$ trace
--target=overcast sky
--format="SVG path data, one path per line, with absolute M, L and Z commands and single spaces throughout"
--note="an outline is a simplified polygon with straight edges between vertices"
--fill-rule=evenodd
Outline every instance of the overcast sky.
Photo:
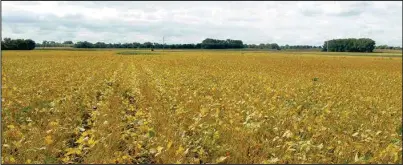
M 102 41 L 107 43 L 128 42 L 144 42 L 148 41 L 162 43 L 162 36 L 166 37 L 166 43 L 199 43 L 205 38 L 228 39 L 239 39 L 248 44 L 271 43 L 298 45 L 296 44 L 322 45 L 324 40 L 336 38 L 349 38 L 366 37 L 374 39 L 378 45 L 385 44 L 395 46 L 402 46 L 402 2 L 310 2 L 224 2 L 205 1 L 193 2 L 131 2 L 127 1 L 115 2 L 96 2 L 90 1 L 76 2 L 72 1 L 62 2 L 18 2 L 8 1 L 2 2 L 2 37 L 21 38 L 30 38 L 38 42 L 45 40 L 62 41 L 71 40 L 75 42 L 84 40 L 92 42 Z

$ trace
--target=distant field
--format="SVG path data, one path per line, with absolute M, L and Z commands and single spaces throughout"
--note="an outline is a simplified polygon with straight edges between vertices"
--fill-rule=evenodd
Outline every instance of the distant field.
M 320 52 L 322 51 L 319 49 L 285 49 L 281 50 L 263 49 L 256 49 L 246 48 L 244 49 L 213 49 L 215 50 L 207 49 L 163 49 L 165 50 L 159 49 L 154 49 L 154 51 L 180 52 L 187 51 L 226 51 L 224 52 L 233 51 L 254 52 L 290 52 L 307 53 L 316 52 Z M 81 51 L 86 50 L 90 51 L 99 50 L 109 50 L 107 51 L 114 50 L 128 50 L 147 51 L 152 51 L 148 48 L 143 48 L 139 49 L 135 48 L 111 48 L 113 49 L 107 48 L 84 48 L 62 47 L 37 47 L 36 50 L 76 50 Z M 388 53 L 388 55 L 402 55 L 402 50 L 377 49 L 375 49 L 373 53 L 351 53 L 353 54 L 368 55 L 370 56 L 375 54 L 376 55 L 386 55 L 384 54 L 378 54 L 381 53 Z M 341 55 L 345 55 L 345 53 L 337 52 L 329 52 L 331 53 Z M 327 52 L 321 52 L 323 53 L 329 53 Z
M 337 53 L 315 52 L 257 51 L 166 50 L 162 51 L 112 49 L 108 50 L 58 50 L 2 51 L 2 163 L 295 163 L 338 163 L 402 163 L 402 52 L 374 53 Z
M 400 53 L 401 55 L 402 51 L 403 50 L 397 50 L 383 49 L 375 49 L 374 52 L 378 52 L 389 53 Z
M 35 47 L 36 50 L 41 50 L 45 49 L 50 50 L 54 50 L 69 49 L 76 49 L 73 47 Z

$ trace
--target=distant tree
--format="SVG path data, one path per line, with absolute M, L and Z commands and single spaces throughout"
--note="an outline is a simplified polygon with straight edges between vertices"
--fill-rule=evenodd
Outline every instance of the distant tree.
M 265 48 L 267 46 L 265 44 L 261 43 L 261 45 L 260 43 L 258 47 L 261 49 Z
M 202 48 L 202 44 L 201 43 L 197 43 L 195 46 L 195 49 L 201 49 Z
M 85 41 L 80 41 L 75 44 L 74 45 L 75 48 L 94 48 L 93 44 L 91 42 Z
M 141 43 L 135 42 L 131 43 L 133 44 L 133 48 L 140 48 L 141 47 Z
M 71 41 L 64 41 L 63 44 L 75 44 Z
M 35 49 L 36 44 L 35 41 L 31 40 L 32 39 L 29 39 L 25 40 L 25 41 L 27 45 L 27 50 L 31 50 Z
M 273 44 L 269 44 L 269 49 L 273 49 L 280 50 L 281 49 L 279 45 L 276 43 L 271 43 Z
M 16 39 L 4 38 L 4 41 L 2 41 L 1 48 L 3 50 L 33 50 L 35 48 L 36 44 L 33 40 L 29 39 Z
M 43 47 L 47 47 L 48 45 L 47 46 L 47 41 L 45 40 L 41 43 L 43 44 L 39 46 Z
M 144 48 L 150 48 L 154 45 L 150 42 L 145 42 L 144 44 L 143 42 Z
M 376 46 L 376 49 L 387 49 L 396 50 L 400 50 L 401 48 L 402 47 L 397 47 L 385 45 L 380 45 Z
M 371 39 L 365 38 L 356 39 L 354 38 L 349 38 L 347 39 L 336 39 L 325 41 L 323 47 L 322 46 L 322 51 L 339 52 L 373 52 L 373 51 L 375 47 L 375 41 Z
M 98 42 L 94 44 L 93 47 L 96 48 L 107 48 L 107 44 L 106 44 L 103 42 Z
M 220 40 L 216 39 L 206 38 L 207 39 L 203 40 L 200 46 L 204 49 L 230 49 L 239 48 L 243 48 L 244 46 L 243 42 L 240 40 L 234 40 L 230 39 L 224 40 Z

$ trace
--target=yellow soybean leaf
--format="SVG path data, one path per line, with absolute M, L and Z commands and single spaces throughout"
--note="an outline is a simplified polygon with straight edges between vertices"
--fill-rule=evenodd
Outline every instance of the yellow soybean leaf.
M 172 141 L 169 141 L 167 145 L 167 149 L 171 148 L 172 145 Z
M 51 136 L 49 135 L 45 137 L 45 142 L 48 146 L 49 145 L 53 143 L 53 140 Z
M 158 153 L 161 153 L 164 147 L 158 146 L 157 149 Z
M 178 155 L 184 152 L 184 149 L 181 145 L 178 149 L 177 151 L 176 149 L 176 155 Z
M 9 161 L 12 163 L 15 163 L 16 161 L 14 157 L 10 157 Z
M 92 138 L 88 140 L 88 145 L 93 146 L 95 145 L 96 141 Z

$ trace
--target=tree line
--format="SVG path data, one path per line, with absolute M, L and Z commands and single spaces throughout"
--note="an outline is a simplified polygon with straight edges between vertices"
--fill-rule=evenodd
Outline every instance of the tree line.
M 233 40 L 229 39 L 225 40 L 221 40 L 208 38 L 199 43 L 195 44 L 164 44 L 148 42 L 141 43 L 137 42 L 129 43 L 109 43 L 99 42 L 93 43 L 86 41 L 81 41 L 74 44 L 73 47 L 78 48 L 148 48 L 163 49 L 161 48 L 170 49 L 229 49 L 250 48 L 254 48 L 254 47 L 243 43 L 241 40 Z M 276 43 L 273 44 L 264 44 L 263 48 L 281 49 L 280 48 Z
M 4 38 L 3 42 L 2 40 L 1 43 L 1 50 L 33 50 L 35 47 L 35 42 L 33 40 L 29 39 L 18 39 Z
M 73 47 L 78 48 L 148 48 L 163 49 L 161 48 L 170 49 L 238 49 L 242 48 L 259 49 L 273 49 L 277 50 L 286 49 L 320 49 L 322 46 L 300 45 L 290 45 L 280 46 L 276 43 L 268 43 L 266 44 L 262 43 L 258 45 L 254 44 L 243 44 L 243 41 L 239 40 L 233 40 L 229 39 L 225 40 L 221 40 L 208 38 L 199 43 L 195 44 L 164 44 L 148 42 L 142 43 L 137 42 L 129 43 L 109 43 L 99 42 L 93 43 L 86 41 L 81 41 L 74 44 Z
M 276 43 L 268 43 L 266 44 L 262 43 L 258 45 L 256 44 L 248 44 L 250 45 L 246 44 L 245 43 L 244 48 L 260 49 L 272 49 L 281 50 L 281 47 Z
M 303 45 L 290 45 L 286 44 L 288 45 L 281 46 L 281 49 L 321 49 L 322 47 L 323 46 L 319 46 Z
M 36 43 L 30 39 L 25 40 L 23 39 L 17 39 L 3 38 L 5 39 L 1 42 L 2 50 L 31 50 L 37 47 L 63 47 L 86 48 L 130 48 L 167 49 L 238 49 L 242 48 L 261 49 L 272 49 L 276 50 L 293 49 L 321 49 L 322 51 L 339 52 L 373 52 L 374 49 L 390 49 L 401 50 L 401 47 L 395 47 L 384 45 L 375 46 L 375 42 L 371 39 L 366 38 L 354 39 L 356 38 L 336 39 L 325 41 L 323 46 L 299 45 L 286 45 L 280 46 L 276 43 L 258 44 L 244 44 L 242 40 L 235 40 L 229 39 L 223 40 L 207 38 L 200 43 L 194 44 L 164 44 L 148 42 L 141 43 L 137 42 L 129 43 L 109 43 L 99 42 L 93 43 L 86 41 L 80 41 L 76 43 L 72 41 L 57 42 L 53 41 L 44 41 L 41 43 Z
M 135 42 L 131 43 L 109 43 L 99 42 L 93 43 L 86 41 L 81 41 L 74 44 L 73 47 L 78 48 L 144 48 L 163 49 L 161 48 L 170 49 L 199 49 L 201 48 L 201 44 L 164 44 L 148 42 L 142 43 Z
M 323 47 L 322 46 L 322 51 L 336 52 L 373 52 L 373 51 L 375 47 L 375 41 L 371 39 L 367 38 L 362 38 L 358 39 L 352 38 L 349 38 L 345 39 L 336 39 L 325 41 Z
M 380 45 L 375 47 L 377 48 L 375 49 L 383 49 L 398 50 L 402 50 L 402 47 L 396 46 L 397 47 L 393 46 L 384 45 Z
M 223 40 L 207 38 L 206 39 L 202 41 L 201 46 L 204 49 L 232 49 L 243 48 L 244 46 L 243 42 L 240 40 L 233 40 L 231 39 Z
M 43 41 L 42 43 L 36 43 L 36 47 L 73 47 L 74 45 L 75 44 L 71 41 L 65 41 L 62 43 L 57 42 L 53 41 L 45 41 L 47 40 Z
M 321 46 L 303 45 L 288 45 L 288 44 L 280 46 L 276 43 L 270 43 L 266 44 L 262 43 L 258 45 L 256 44 L 245 44 L 244 48 L 262 49 L 274 49 L 278 50 L 291 49 L 319 49 L 323 48 Z

